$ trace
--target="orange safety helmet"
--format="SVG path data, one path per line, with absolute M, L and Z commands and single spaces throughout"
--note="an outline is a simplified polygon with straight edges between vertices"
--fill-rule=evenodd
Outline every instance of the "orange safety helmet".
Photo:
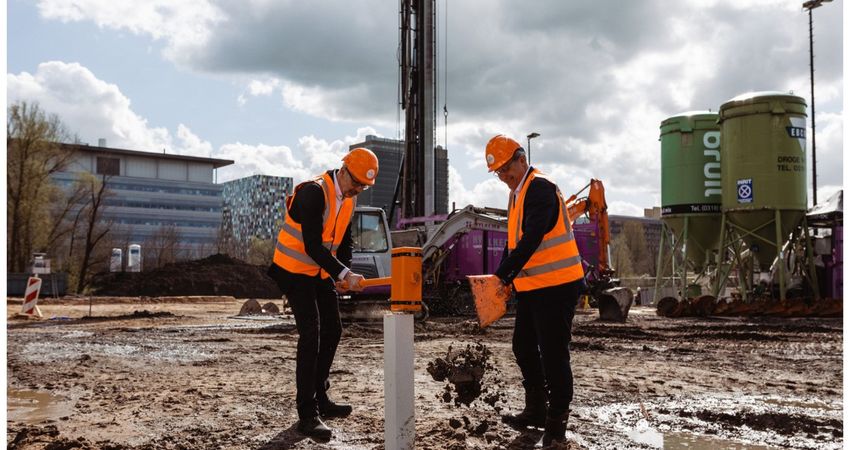
M 379 165 L 377 156 L 370 150 L 365 148 L 355 148 L 345 155 L 342 159 L 350 174 L 354 177 L 356 181 L 370 186 L 375 184 L 376 178 L 378 173 Z
M 516 151 L 522 148 L 518 142 L 502 134 L 492 137 L 485 148 L 485 155 L 488 171 L 492 172 L 499 168 L 510 160 L 514 155 Z

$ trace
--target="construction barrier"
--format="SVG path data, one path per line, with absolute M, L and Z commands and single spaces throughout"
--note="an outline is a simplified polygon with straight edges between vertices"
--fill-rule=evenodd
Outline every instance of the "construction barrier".
M 42 279 L 37 277 L 29 277 L 27 283 L 24 300 L 22 307 L 22 314 L 34 314 L 41 318 L 43 316 L 37 306 L 38 297 L 42 284 Z

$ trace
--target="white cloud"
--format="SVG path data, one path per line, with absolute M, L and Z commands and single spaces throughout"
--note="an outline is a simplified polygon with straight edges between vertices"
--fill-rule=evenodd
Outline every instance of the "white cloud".
M 480 153 L 493 134 L 506 133 L 522 141 L 531 130 L 542 134 L 534 143 L 533 161 L 556 179 L 566 195 L 584 185 L 591 176 L 605 182 L 613 208 L 634 211 L 658 204 L 660 184 L 658 128 L 662 120 L 685 110 L 717 109 L 721 103 L 747 90 L 791 90 L 808 99 L 808 50 L 807 17 L 798 4 L 780 0 L 696 0 L 676 2 L 623 2 L 603 0 L 594 3 L 542 1 L 521 15 L 514 12 L 524 4 L 514 0 L 469 0 L 450 7 L 447 52 L 438 54 L 438 69 L 447 69 L 448 85 L 438 87 L 438 109 L 448 92 L 449 126 L 448 148 L 456 177 L 451 183 L 452 198 L 494 201 L 499 182 L 487 178 Z M 243 108 L 255 96 L 275 96 L 286 108 L 314 118 L 394 128 L 397 110 L 397 5 L 375 0 L 360 2 L 281 2 L 262 0 L 244 2 L 182 1 L 38 0 L 43 18 L 64 21 L 89 21 L 102 28 L 144 35 L 164 44 L 164 57 L 180 67 L 199 74 L 233 77 L 245 86 L 236 101 Z M 819 186 L 841 186 L 843 91 L 841 2 L 833 2 L 815 11 L 817 69 Z M 110 138 L 157 146 L 196 148 L 198 143 L 172 142 L 167 129 L 149 126 L 144 119 L 125 114 L 124 119 L 100 120 L 90 139 L 101 137 L 97 129 L 115 130 Z M 311 135 L 289 144 L 306 170 L 336 162 L 348 140 L 334 141 Z M 19 95 L 41 96 L 45 87 L 36 75 L 21 73 L 14 80 Z M 73 116 L 72 101 L 64 100 L 64 109 Z
M 474 184 L 471 189 L 467 189 L 464 184 L 462 177 L 456 168 L 450 165 L 449 168 L 449 209 L 453 202 L 457 208 L 462 208 L 470 204 L 481 207 L 492 207 L 496 208 L 507 209 L 508 194 L 509 190 L 505 184 L 495 178 L 488 179 L 482 182 Z
M 117 86 L 98 79 L 91 71 L 77 63 L 54 62 L 41 63 L 35 73 L 7 74 L 9 103 L 19 101 L 38 102 L 45 111 L 58 115 L 67 126 L 85 142 L 105 138 L 109 147 L 144 151 L 159 152 L 165 148 L 169 153 L 234 160 L 235 164 L 220 169 L 218 178 L 220 182 L 257 174 L 288 176 L 299 182 L 324 171 L 341 166 L 341 160 L 351 144 L 364 141 L 367 135 L 379 135 L 373 127 L 358 128 L 353 135 L 330 141 L 310 135 L 301 137 L 295 150 L 285 145 L 226 143 L 217 149 L 208 141 L 199 136 L 183 123 L 177 124 L 176 137 L 166 127 L 150 127 L 147 120 L 134 112 L 130 101 Z
M 143 1 L 123 0 L 39 0 L 38 9 L 43 17 L 67 22 L 89 20 L 102 28 L 125 29 L 135 34 L 146 34 L 157 40 L 164 39 L 167 43 L 165 53 L 168 58 L 177 59 L 178 55 L 196 51 L 206 43 L 213 31 L 213 27 L 227 19 L 219 8 L 207 0 L 147 0 Z
M 53 61 L 40 64 L 35 73 L 7 74 L 7 93 L 9 102 L 21 101 L 38 102 L 46 112 L 57 114 L 83 142 L 95 142 L 100 138 L 106 138 L 110 147 L 146 149 L 154 151 L 164 148 L 173 149 L 173 142 L 170 134 L 166 128 L 149 126 L 147 120 L 132 112 L 130 99 L 125 96 L 117 86 L 96 78 L 92 72 L 78 63 Z
M 248 91 L 251 95 L 256 96 L 264 95 L 262 96 L 270 95 L 276 87 L 280 84 L 280 80 L 272 78 L 267 80 L 253 80 L 249 83 L 248 87 Z
M 309 167 L 305 167 L 302 159 L 296 156 L 292 149 L 286 146 L 274 146 L 262 144 L 252 145 L 237 142 L 223 145 L 213 153 L 212 157 L 237 161 L 239 163 L 218 169 L 218 182 L 224 182 L 243 177 L 258 174 L 277 176 L 290 176 L 297 182 L 302 181 L 314 175 Z
M 212 152 L 212 143 L 203 140 L 192 132 L 188 127 L 181 123 L 178 125 L 177 136 L 180 144 L 177 147 L 177 153 L 182 154 L 196 156 L 210 156 Z

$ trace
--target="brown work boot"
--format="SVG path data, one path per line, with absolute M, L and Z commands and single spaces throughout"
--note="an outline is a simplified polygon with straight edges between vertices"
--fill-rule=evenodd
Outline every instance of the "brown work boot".
M 545 421 L 544 430 L 544 434 L 536 444 L 534 448 L 545 448 L 557 443 L 566 443 L 566 428 L 569 412 L 567 412 L 557 416 L 547 416 Z
M 331 438 L 332 434 L 332 430 L 324 424 L 318 416 L 314 416 L 307 418 L 303 418 L 299 420 L 296 427 L 297 431 L 303 434 L 314 438 L 327 440 Z
M 523 429 L 530 426 L 536 427 L 540 427 L 544 426 L 546 419 L 547 405 L 546 392 L 541 388 L 526 388 L 525 393 L 525 407 L 519 414 L 506 414 L 502 416 L 502 421 L 507 424 L 515 428 Z

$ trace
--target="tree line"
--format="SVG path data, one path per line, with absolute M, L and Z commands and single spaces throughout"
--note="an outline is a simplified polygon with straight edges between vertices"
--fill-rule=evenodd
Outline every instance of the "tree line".
M 214 252 L 213 248 L 190 251 L 180 245 L 182 237 L 174 224 L 161 225 L 145 242 L 130 242 L 133 227 L 115 223 L 104 215 L 114 194 L 109 187 L 110 176 L 71 168 L 74 163 L 74 146 L 64 144 L 79 143 L 77 136 L 69 132 L 58 116 L 44 111 L 37 103 L 17 102 L 8 107 L 7 122 L 7 268 L 9 272 L 30 273 L 33 253 L 46 253 L 51 260 L 52 271 L 68 273 L 68 287 L 71 292 L 85 293 L 95 274 L 108 270 L 112 248 L 121 248 L 125 253 L 131 243 L 141 243 L 143 250 L 143 268 L 148 269 Z M 56 182 L 55 175 L 61 172 L 75 173 L 72 184 Z M 223 241 L 220 237 L 217 247 L 222 247 Z

